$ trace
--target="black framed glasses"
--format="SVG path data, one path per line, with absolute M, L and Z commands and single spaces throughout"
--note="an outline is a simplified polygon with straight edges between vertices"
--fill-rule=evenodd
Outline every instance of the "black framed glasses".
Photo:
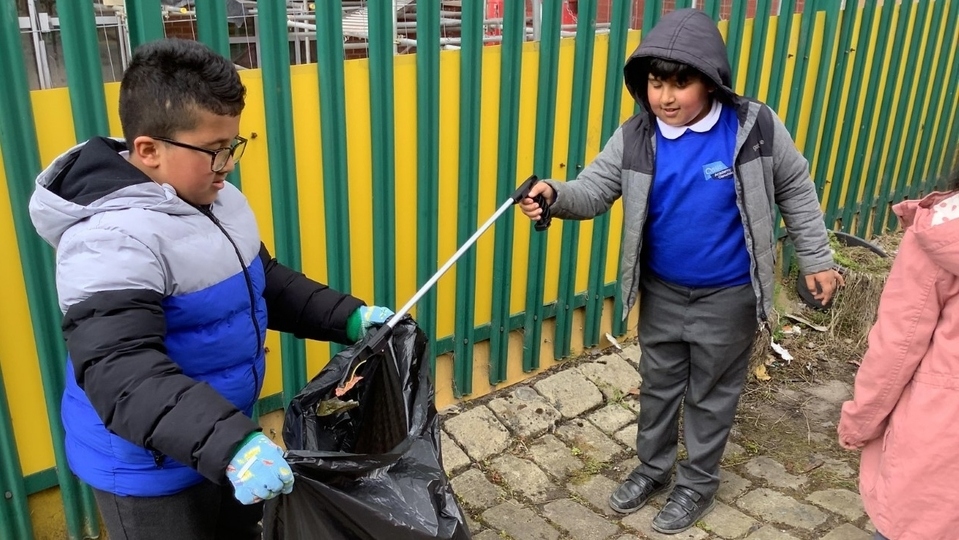
M 235 162 L 239 161 L 243 154 L 248 140 L 240 136 L 236 136 L 233 142 L 230 146 L 213 150 L 206 149 L 167 138 L 153 136 L 152 138 L 179 147 L 189 149 L 207 154 L 211 156 L 211 168 L 212 172 L 220 172 L 225 168 L 231 156 Z

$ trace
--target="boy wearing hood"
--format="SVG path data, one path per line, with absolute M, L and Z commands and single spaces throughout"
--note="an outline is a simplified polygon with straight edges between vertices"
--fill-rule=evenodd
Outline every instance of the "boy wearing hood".
M 543 211 L 532 198 L 543 194 L 554 217 L 586 220 L 608 211 L 615 199 L 623 198 L 622 291 L 625 317 L 638 299 L 640 303 L 641 386 L 637 453 L 641 463 L 611 495 L 608 504 L 619 513 L 631 513 L 643 507 L 654 495 L 669 489 L 677 452 L 679 411 L 684 404 L 684 438 L 689 457 L 678 463 L 675 486 L 651 526 L 660 533 L 673 534 L 687 530 L 712 508 L 719 483 L 719 466 L 745 380 L 751 348 L 759 323 L 765 323 L 773 307 L 774 273 L 774 205 L 778 205 L 809 287 L 819 302 L 827 303 L 842 280 L 834 266 L 820 207 L 807 164 L 775 112 L 762 103 L 734 94 L 725 45 L 713 21 L 699 10 L 669 12 L 649 33 L 624 65 L 625 84 L 642 110 L 618 128 L 602 151 L 573 182 L 546 181 L 536 185 L 520 207 L 527 216 L 538 221 Z
M 293 489 L 293 474 L 279 449 L 250 417 L 260 393 L 265 370 L 266 329 L 291 332 L 299 337 L 351 344 L 393 313 L 386 308 L 366 307 L 361 300 L 334 290 L 278 263 L 263 244 L 251 209 L 242 193 L 225 181 L 248 142 L 238 134 L 245 89 L 233 64 L 198 42 L 166 38 L 137 48 L 121 83 L 119 111 L 125 141 L 95 137 L 60 156 L 38 178 L 29 213 L 39 234 L 56 248 L 56 280 L 68 354 L 62 411 L 69 468 L 92 488 L 110 539 L 259 539 L 264 500 Z

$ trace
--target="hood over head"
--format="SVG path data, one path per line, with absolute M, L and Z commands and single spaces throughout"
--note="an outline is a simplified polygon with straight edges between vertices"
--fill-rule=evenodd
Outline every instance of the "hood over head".
M 646 64 L 651 57 L 690 65 L 702 74 L 715 85 L 722 101 L 732 101 L 736 95 L 732 88 L 732 76 L 725 43 L 714 21 L 702 11 L 695 9 L 682 9 L 665 14 L 642 40 L 625 64 L 624 75 L 626 87 L 637 102 L 649 111 L 647 92 L 648 69 Z
M 173 186 L 158 184 L 128 161 L 121 153 L 128 149 L 122 140 L 97 137 L 74 147 L 59 157 L 37 177 L 35 190 L 29 205 L 30 216 L 40 236 L 56 248 L 65 231 L 78 222 L 102 212 L 134 208 L 144 208 L 172 214 L 189 214 L 199 211 L 177 197 Z
M 894 205 L 893 210 L 899 218 L 903 227 L 912 229 L 915 235 L 918 246 L 939 266 L 954 275 L 959 276 L 959 220 L 955 219 L 933 225 L 933 217 L 937 206 L 950 207 L 954 211 L 954 207 L 959 205 L 959 192 L 945 193 L 935 192 L 918 201 L 910 200 Z

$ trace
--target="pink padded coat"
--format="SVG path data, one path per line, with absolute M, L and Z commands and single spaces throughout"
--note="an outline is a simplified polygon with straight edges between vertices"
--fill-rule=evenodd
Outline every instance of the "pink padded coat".
M 838 429 L 840 444 L 848 449 L 861 448 L 860 491 L 867 512 L 880 533 L 893 540 L 959 540 L 959 218 L 951 218 L 959 213 L 959 194 L 934 193 L 920 201 L 907 201 L 894 207 L 906 231 L 880 301 L 878 320 L 869 335 L 869 346 L 855 381 L 854 399 L 844 404 Z

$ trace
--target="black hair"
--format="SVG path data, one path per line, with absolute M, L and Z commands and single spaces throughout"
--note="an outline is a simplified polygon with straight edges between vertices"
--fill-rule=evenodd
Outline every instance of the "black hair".
M 136 49 L 121 81 L 119 105 L 119 115 L 124 136 L 130 145 L 137 136 L 173 137 L 177 132 L 196 128 L 197 113 L 199 109 L 221 116 L 239 116 L 244 107 L 245 88 L 232 62 L 199 42 L 180 39 L 162 39 L 144 44 Z
M 645 69 L 647 76 L 651 75 L 656 78 L 664 81 L 669 80 L 674 80 L 680 84 L 684 84 L 692 80 L 699 80 L 708 87 L 715 87 L 715 83 L 709 78 L 698 70 L 688 64 L 652 57 L 646 63 Z

